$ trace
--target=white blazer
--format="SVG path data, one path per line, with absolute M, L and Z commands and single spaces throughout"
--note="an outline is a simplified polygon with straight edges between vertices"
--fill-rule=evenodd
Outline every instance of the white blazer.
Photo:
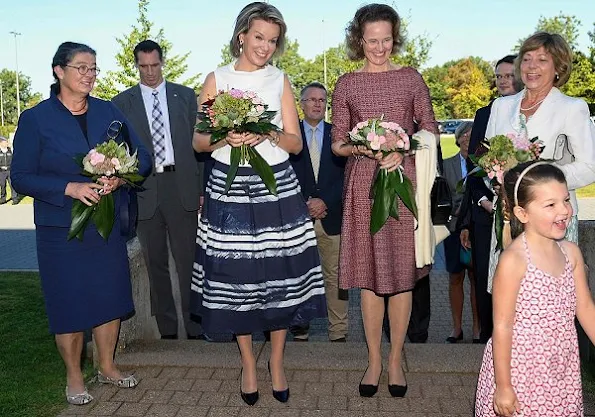
M 564 165 L 557 164 L 565 174 L 575 215 L 579 212 L 574 190 L 588 185 L 595 182 L 595 126 L 589 118 L 589 108 L 584 100 L 567 96 L 554 87 L 548 94 L 536 112 L 529 119 L 526 124 L 529 138 L 538 137 L 545 147 L 541 156 L 542 159 L 558 161 L 562 158 L 565 141 L 561 135 L 566 135 L 569 145 L 575 160 Z M 521 101 L 525 94 L 525 89 L 515 95 L 498 98 L 493 103 L 485 137 L 490 138 L 496 135 L 514 132 L 521 133 L 520 112 Z

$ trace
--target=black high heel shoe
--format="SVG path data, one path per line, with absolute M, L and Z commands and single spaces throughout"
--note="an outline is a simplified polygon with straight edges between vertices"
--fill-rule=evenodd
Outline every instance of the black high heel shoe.
M 367 368 L 363 375 L 359 385 L 359 392 L 360 396 L 365 397 L 372 397 L 377 393 L 378 389 L 378 382 L 376 385 L 368 384 L 362 384 L 362 382 L 366 374 L 367 370 Z M 381 369 L 381 375 L 382 373 L 382 367 Z M 379 378 L 380 380 L 380 375 Z
M 463 331 L 461 331 L 457 337 L 451 336 L 449 336 L 446 340 L 447 343 L 456 343 L 459 341 L 463 340 Z
M 243 370 L 242 368 L 240 375 L 240 392 L 242 400 L 247 404 L 251 406 L 255 405 L 259 398 L 259 392 L 258 390 L 254 392 L 250 393 L 246 393 L 242 391 L 242 378 Z
M 289 386 L 286 390 L 280 391 L 276 391 L 273 387 L 272 394 L 273 392 L 273 397 L 278 401 L 282 403 L 286 403 L 288 400 L 290 395 Z M 270 360 L 268 363 L 268 367 L 269 373 L 271 376 L 271 385 L 272 383 L 272 377 L 270 365 Z
M 404 397 L 406 393 L 408 388 L 407 384 L 403 385 L 393 384 L 388 383 L 388 389 L 392 397 Z

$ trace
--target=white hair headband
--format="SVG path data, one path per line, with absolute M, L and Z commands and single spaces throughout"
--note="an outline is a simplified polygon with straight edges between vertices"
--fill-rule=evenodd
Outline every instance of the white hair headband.
M 543 161 L 539 161 L 526 167 L 520 174 L 515 183 L 514 190 L 514 202 L 515 206 L 518 206 L 518 189 L 523 178 L 530 170 L 537 166 L 544 165 L 550 165 L 550 163 Z

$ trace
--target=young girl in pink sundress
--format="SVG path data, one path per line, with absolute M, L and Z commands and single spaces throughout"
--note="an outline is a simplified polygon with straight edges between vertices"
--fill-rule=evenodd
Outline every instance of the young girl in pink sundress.
M 591 340 L 595 341 L 595 307 L 588 287 L 583 257 L 577 245 L 563 240 L 572 214 L 572 208 L 564 174 L 555 166 L 545 162 L 532 162 L 520 165 L 508 172 L 504 179 L 504 189 L 510 213 L 513 236 L 520 234 L 501 255 L 494 280 L 493 295 L 494 323 L 493 335 L 486 346 L 478 383 L 475 408 L 475 417 L 495 416 L 556 417 L 583 416 L 583 406 L 578 343 L 574 321 L 575 315 Z

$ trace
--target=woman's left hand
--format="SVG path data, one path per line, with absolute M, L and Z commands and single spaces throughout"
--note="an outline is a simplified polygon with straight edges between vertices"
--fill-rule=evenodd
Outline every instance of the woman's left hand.
M 102 195 L 106 195 L 109 194 L 114 191 L 118 188 L 125 183 L 121 178 L 117 177 L 108 177 L 104 176 L 98 179 L 103 186 L 103 188 Z
M 389 172 L 395 171 L 401 164 L 403 160 L 403 155 L 398 152 L 393 152 L 383 157 L 382 157 L 380 153 L 376 154 L 381 157 L 379 160 L 379 164 L 381 168 L 385 169 Z
M 259 134 L 250 133 L 246 132 L 248 133 L 241 133 L 244 137 L 244 144 L 248 146 L 252 146 L 253 147 L 261 143 L 268 138 L 268 136 Z

